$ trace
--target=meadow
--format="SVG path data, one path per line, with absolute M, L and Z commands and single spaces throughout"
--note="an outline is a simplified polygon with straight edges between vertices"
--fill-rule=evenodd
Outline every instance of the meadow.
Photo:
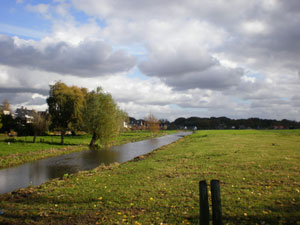
M 198 185 L 200 180 L 208 180 L 215 179 L 220 180 L 223 217 L 224 224 L 300 224 L 300 130 L 294 130 L 267 131 L 261 130 L 227 130 L 225 131 L 198 131 L 177 141 L 144 156 L 122 164 L 113 164 L 109 166 L 101 166 L 93 170 L 71 175 L 67 175 L 60 179 L 55 179 L 37 187 L 31 187 L 0 196 L 0 207 L 2 214 L 0 218 L 0 223 L 7 224 L 153 224 L 199 224 L 199 194 Z
M 41 136 L 37 137 L 36 143 L 32 143 L 34 137 L 30 136 L 10 138 L 3 134 L 0 137 L 0 168 L 5 168 L 14 166 L 39 159 L 65 154 L 77 151 L 85 150 L 89 149 L 88 145 L 89 145 L 91 139 L 91 135 L 87 134 L 83 135 L 69 136 L 65 136 L 65 144 L 63 145 L 60 144 L 60 136 L 51 135 L 47 136 Z M 176 131 L 161 131 L 155 135 L 148 131 L 130 131 L 128 132 L 123 132 L 117 137 L 113 140 L 112 145 L 120 145 L 129 142 L 133 142 L 151 138 L 154 136 L 159 136 L 172 133 Z

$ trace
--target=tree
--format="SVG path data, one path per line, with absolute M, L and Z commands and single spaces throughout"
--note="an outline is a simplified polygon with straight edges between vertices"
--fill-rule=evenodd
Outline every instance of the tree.
M 61 131 L 61 144 L 64 144 L 64 139 L 65 133 L 68 129 L 72 129 L 78 125 L 82 122 L 82 111 L 84 107 L 85 103 L 85 92 L 81 89 L 75 86 L 70 87 L 63 83 L 59 81 L 54 84 L 50 86 L 49 98 L 48 96 L 47 101 L 49 107 L 49 111 L 51 118 L 51 123 L 53 127 Z
M 92 134 L 92 138 L 89 146 L 94 146 L 98 140 L 105 146 L 109 145 L 114 137 L 118 135 L 123 126 L 123 122 L 127 116 L 127 114 L 119 109 L 116 104 L 111 95 L 103 92 L 101 88 L 98 87 L 96 91 L 91 91 L 93 92 L 88 93 L 85 110 L 84 111 L 84 116 L 85 126 L 88 132 Z
M 2 103 L 3 105 L 3 110 L 5 111 L 9 111 L 11 114 L 12 111 L 9 103 L 7 99 L 4 99 Z
M 49 124 L 49 119 L 47 115 L 42 115 L 36 112 L 34 113 L 33 128 L 34 132 L 33 143 L 37 142 L 36 141 L 36 137 L 43 134 L 48 130 Z
M 8 133 L 12 130 L 15 130 L 17 128 L 17 124 L 16 122 L 11 115 L 6 115 L 2 114 L 1 117 L 1 122 L 2 126 L 0 130 L 3 133 Z
M 2 111 L 0 109 L 0 129 L 1 129 L 3 125 L 2 122 Z
M 157 134 L 160 129 L 160 121 L 151 113 L 145 118 L 146 124 L 148 128 L 151 132 Z
M 84 128 L 83 115 L 83 111 L 85 107 L 87 94 L 88 94 L 88 90 L 85 88 L 80 88 L 76 86 L 71 86 L 73 87 L 70 87 L 74 93 L 74 94 L 76 97 L 75 101 L 80 101 L 76 103 L 80 104 L 78 106 L 80 109 L 76 111 L 75 117 L 77 118 L 71 122 L 69 126 L 69 128 L 72 132 L 72 135 L 76 135 L 76 132 L 79 130 L 83 130 Z

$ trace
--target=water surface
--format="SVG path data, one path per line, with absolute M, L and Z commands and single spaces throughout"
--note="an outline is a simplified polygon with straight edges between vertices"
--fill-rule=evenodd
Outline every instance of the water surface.
M 93 169 L 101 164 L 109 165 L 108 164 L 116 162 L 121 163 L 132 159 L 136 157 L 150 152 L 160 147 L 171 143 L 191 133 L 192 132 L 182 132 L 179 133 L 168 135 L 157 138 L 116 146 L 104 150 L 92 150 L 77 152 L 55 157 L 39 160 L 21 165 L 16 167 L 4 169 L 0 169 L 0 194 L 12 191 L 32 185 L 39 185 L 48 180 L 55 178 L 61 177 L 65 174 L 75 173 L 80 171 Z

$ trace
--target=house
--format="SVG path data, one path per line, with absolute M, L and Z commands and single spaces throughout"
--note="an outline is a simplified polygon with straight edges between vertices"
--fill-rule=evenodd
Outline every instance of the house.
M 139 120 L 134 119 L 136 118 L 130 117 L 129 118 L 129 122 L 128 127 L 134 130 L 142 130 L 146 128 L 146 121 L 141 119 Z
M 286 128 L 282 125 L 276 125 L 272 128 L 275 129 L 283 129 Z
M 146 121 L 141 119 L 136 121 L 138 126 L 141 128 L 145 128 L 146 126 Z
M 170 124 L 170 122 L 169 121 L 165 119 L 160 119 L 162 120 L 159 120 L 160 125 L 160 129 L 163 130 L 167 130 Z
M 34 118 L 34 114 L 37 112 L 34 110 L 29 110 L 25 107 L 24 109 L 23 105 L 21 108 L 17 108 L 15 112 L 15 117 L 18 118 L 19 118 L 26 121 L 26 123 L 33 123 Z

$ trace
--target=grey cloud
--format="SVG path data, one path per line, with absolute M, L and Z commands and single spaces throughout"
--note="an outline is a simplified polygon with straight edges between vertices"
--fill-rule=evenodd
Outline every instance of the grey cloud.
M 11 105 L 15 105 L 24 104 L 32 99 L 32 93 L 0 93 L 0 105 L 4 99 L 7 99 L 8 101 Z
M 149 16 L 158 18 L 159 17 L 168 17 L 171 12 L 174 16 L 173 10 L 169 10 L 167 14 L 165 9 L 175 8 L 179 9 L 176 11 L 180 11 L 180 7 L 178 7 L 179 0 L 175 0 L 171 2 L 167 0 L 145 0 L 141 1 L 119 0 L 115 1 L 103 0 L 100 5 L 98 1 L 92 0 L 72 0 L 74 6 L 82 10 L 91 15 L 97 16 L 101 18 L 114 17 L 137 18 L 143 18 Z
M 238 86 L 240 82 L 240 79 L 243 74 L 243 69 L 233 69 L 225 68 L 221 66 L 215 66 L 207 70 L 201 71 L 194 73 L 184 74 L 180 76 L 169 78 L 166 79 L 166 83 L 174 87 L 178 90 L 182 90 L 198 88 L 205 89 L 220 90 L 224 90 L 233 87 Z
M 48 89 L 43 89 L 27 88 L 23 87 L 19 88 L 10 88 L 0 87 L 0 94 L 7 93 L 36 93 L 46 96 L 49 94 L 49 89 L 47 90 Z
M 44 96 L 48 96 L 49 92 L 49 89 L 40 89 L 21 87 L 16 87 L 10 88 L 0 87 L 0 105 L 4 98 L 8 100 L 10 104 L 15 105 L 21 104 L 32 105 L 42 105 L 46 103 L 46 102 L 45 98 L 38 97 L 34 98 L 32 98 L 33 94 L 39 94 Z
M 260 100 L 256 100 L 252 101 L 251 107 L 254 108 L 268 108 L 275 107 L 273 108 L 280 106 L 289 106 L 290 104 L 290 102 L 284 100 L 278 99 L 269 99 L 265 100 L 261 99 Z
M 300 95 L 296 95 L 292 97 L 291 100 L 294 107 L 300 108 Z
M 64 74 L 69 74 L 73 75 L 91 77 L 113 73 L 128 71 L 135 66 L 136 62 L 135 57 L 129 55 L 125 52 L 121 50 L 117 51 L 113 51 L 112 47 L 105 43 L 100 41 L 88 42 L 86 41 L 81 43 L 77 46 L 71 46 L 64 42 L 52 44 L 48 44 L 43 51 L 39 50 L 31 45 L 16 45 L 13 38 L 4 35 L 0 35 L 0 64 L 19 67 L 26 67 Z
M 300 4 L 299 0 L 290 0 L 288 1 L 280 1 L 280 5 L 284 10 L 284 11 L 292 13 L 294 13 L 298 14 L 300 9 Z
M 154 76 L 159 77 L 169 85 L 178 90 L 182 90 L 198 88 L 220 90 L 229 88 L 233 86 L 237 86 L 241 81 L 243 73 L 243 69 L 231 69 L 223 66 L 214 58 L 205 52 L 202 52 L 196 49 L 180 47 L 174 51 L 156 52 L 155 50 L 151 52 L 148 60 L 140 63 L 139 67 L 141 71 L 149 76 Z
M 113 1 L 109 0 L 103 0 L 100 5 L 97 0 L 72 0 L 74 6 L 88 14 L 108 19 L 109 18 L 123 18 L 137 20 L 148 20 L 149 18 L 160 19 L 172 19 L 180 17 L 189 18 L 193 17 L 209 19 L 219 23 L 224 21 L 227 23 L 236 22 L 236 18 L 245 17 L 246 12 L 250 10 L 256 12 L 258 8 L 257 5 L 261 4 L 261 1 L 252 2 L 238 1 L 232 1 L 229 3 L 225 1 L 219 1 L 203 0 L 199 1 L 189 0 L 182 1 L 178 0 L 168 1 L 170 0 L 138 0 L 140 1 L 132 0 L 117 0 Z
M 289 1 L 278 1 L 279 3 L 278 7 L 272 10 L 266 11 L 261 10 L 261 8 L 257 7 L 262 12 L 258 15 L 253 12 L 250 19 L 262 22 L 265 26 L 267 30 L 253 34 L 243 33 L 239 23 L 234 24 L 235 28 L 231 34 L 233 38 L 232 41 L 228 41 L 219 51 L 230 57 L 233 61 L 245 63 L 250 58 L 257 60 L 250 66 L 254 69 L 276 68 L 277 70 L 285 68 L 294 71 L 298 71 L 299 67 L 298 68 L 300 57 L 300 47 L 299 43 L 300 35 L 300 26 L 299 22 L 300 18 L 300 5 L 298 0 L 293 0 Z M 229 24 L 224 26 L 228 28 Z
M 146 74 L 150 76 L 161 76 L 166 77 L 179 75 L 189 73 L 200 71 L 203 71 L 214 65 L 219 63 L 212 57 L 206 53 L 197 51 L 197 49 L 195 53 L 192 49 L 183 49 L 181 48 L 174 51 L 157 51 L 151 52 L 148 60 L 140 63 L 139 68 Z

